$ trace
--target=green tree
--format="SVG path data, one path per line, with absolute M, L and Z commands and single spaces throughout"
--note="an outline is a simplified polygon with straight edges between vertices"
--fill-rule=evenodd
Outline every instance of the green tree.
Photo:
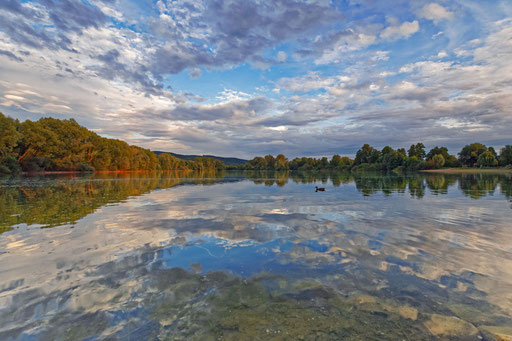
M 435 155 L 439 155 L 438 154 L 442 155 L 445 160 L 447 159 L 449 155 L 448 150 L 446 147 L 439 147 L 437 146 L 433 148 L 426 154 L 426 159 L 429 160 L 433 159 Z
M 19 131 L 19 122 L 0 113 L 0 174 L 13 174 L 20 171 L 19 165 L 16 159 L 17 153 L 17 148 L 21 138 L 21 134 Z
M 439 168 L 443 167 L 445 163 L 445 159 L 443 155 L 441 154 L 437 154 L 432 157 L 432 160 L 434 164 L 435 168 Z
M 415 171 L 423 168 L 422 161 L 420 160 L 415 156 L 411 157 L 406 157 L 404 161 L 404 166 L 407 171 Z
M 289 168 L 289 164 L 288 160 L 283 154 L 279 154 L 275 159 L 274 164 L 274 169 L 277 170 L 288 170 Z
M 19 122 L 9 117 L 5 116 L 0 112 L 0 159 L 6 157 L 15 155 L 15 149 L 20 141 L 21 137 L 21 133 L 19 131 Z
M 198 157 L 194 159 L 194 161 L 188 166 L 192 169 L 202 172 L 208 171 L 213 171 L 220 170 L 224 169 L 224 164 L 220 161 L 212 158 L 206 157 Z
M 356 153 L 356 156 L 354 161 L 354 165 L 358 165 L 366 163 L 376 163 L 379 158 L 381 153 L 379 151 L 372 147 L 368 144 L 364 144 L 362 148 Z
M 489 148 L 488 146 L 488 151 L 492 153 L 497 160 L 498 156 L 498 155 L 494 148 L 495 147 L 490 146 Z
M 424 159 L 426 155 L 425 151 L 425 147 L 423 143 L 418 143 L 415 145 L 411 145 L 408 151 L 408 156 L 411 157 L 415 157 L 419 160 L 423 160 Z
M 472 144 L 464 146 L 459 154 L 459 159 L 462 165 L 469 167 L 473 167 L 477 164 L 480 154 L 481 154 L 487 151 L 487 147 L 485 145 L 478 143 L 472 143 Z
M 16 157 L 12 156 L 6 156 L 8 157 L 1 158 L 0 161 L 0 174 L 15 174 L 20 172 L 21 168 L 18 162 L 17 161 Z
M 479 167 L 493 167 L 498 165 L 498 162 L 492 151 L 486 151 L 482 153 L 481 153 L 478 158 L 477 163 Z
M 355 161 L 346 156 L 345 156 L 341 158 L 341 162 L 342 166 L 347 167 L 351 167 L 353 164 L 354 162 Z
M 445 159 L 445 167 L 460 167 L 460 163 L 456 156 L 451 154 L 446 158 Z
M 168 153 L 163 153 L 157 156 L 160 163 L 160 166 L 162 170 L 178 170 L 183 168 L 179 168 L 179 159 L 175 157 Z
M 42 159 L 49 160 L 41 167 L 46 170 L 50 169 L 59 170 L 72 170 L 89 163 L 88 157 L 93 145 L 91 141 L 95 134 L 80 126 L 77 122 L 72 119 L 68 120 L 61 120 L 50 118 L 43 118 L 36 122 L 26 121 L 21 124 L 20 129 L 22 136 L 20 144 L 20 151 L 19 162 L 30 171 L 31 165 L 40 164 Z
M 333 156 L 329 163 L 330 167 L 334 169 L 347 169 L 351 167 L 353 163 L 353 160 L 345 156 L 346 157 L 340 157 L 342 156 L 335 154 L 337 155 L 333 155 Z
M 331 168 L 341 168 L 342 165 L 341 160 L 341 156 L 337 154 L 335 156 L 334 154 L 332 158 L 331 159 L 330 164 Z
M 273 156 L 269 154 L 269 155 L 264 156 L 264 161 L 265 169 L 269 170 L 273 170 L 274 168 L 274 166 L 275 160 Z
M 395 152 L 394 149 L 388 146 L 385 146 L 381 151 L 381 153 L 382 155 L 391 154 Z
M 329 166 L 329 161 L 327 157 L 323 157 L 317 162 L 317 166 L 316 168 L 320 170 L 327 169 Z
M 111 165 L 113 162 L 110 147 L 109 139 L 97 136 L 93 138 L 94 149 L 90 151 L 88 158 L 89 163 L 93 166 L 95 170 L 102 171 L 106 171 L 111 169 Z
M 381 157 L 379 159 L 379 164 L 380 162 L 382 168 L 386 170 L 392 170 L 403 165 L 405 158 L 405 156 L 401 153 L 396 151 L 392 148 L 388 146 L 387 146 L 382 149 L 381 153 Z
M 257 170 L 261 170 L 265 169 L 265 162 L 264 158 L 260 157 L 256 157 L 254 158 L 248 162 L 248 165 L 249 169 Z
M 512 165 L 512 145 L 507 145 L 501 149 L 500 152 L 499 159 L 499 163 L 501 166 L 505 166 Z

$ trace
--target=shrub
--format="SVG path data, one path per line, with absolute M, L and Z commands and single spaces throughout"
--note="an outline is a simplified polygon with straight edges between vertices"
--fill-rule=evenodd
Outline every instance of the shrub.
M 2 175 L 7 174 L 11 174 L 11 173 L 10 169 L 3 165 L 0 165 L 0 174 Z
M 21 168 L 19 164 L 14 156 L 9 156 L 3 158 L 0 163 L 1 168 L 0 173 L 7 174 L 16 174 L 20 172 Z
M 36 157 L 28 159 L 22 161 L 21 166 L 24 171 L 30 172 L 34 172 L 49 171 L 54 170 L 54 164 L 49 158 L 43 157 Z
M 78 165 L 75 170 L 77 171 L 84 172 L 93 172 L 96 170 L 93 167 L 88 164 L 84 163 Z

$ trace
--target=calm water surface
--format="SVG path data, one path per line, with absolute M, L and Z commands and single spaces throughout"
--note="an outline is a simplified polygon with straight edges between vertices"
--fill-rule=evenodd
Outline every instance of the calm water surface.
M 226 173 L 208 176 L 169 174 L 151 174 L 25 177 L 0 179 L 0 340 L 329 340 L 500 340 L 512 335 L 512 175 L 395 175 L 305 174 Z M 314 192 L 315 185 L 327 188 L 325 192 Z

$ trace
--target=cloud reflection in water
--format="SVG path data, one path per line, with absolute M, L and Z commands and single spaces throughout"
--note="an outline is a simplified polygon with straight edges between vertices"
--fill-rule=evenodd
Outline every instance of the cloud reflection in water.
M 256 303 L 244 303 L 241 295 L 229 302 L 269 309 L 277 303 L 267 297 L 281 297 L 287 309 L 303 309 L 302 313 L 312 318 L 319 313 L 319 307 L 305 306 L 300 297 L 307 295 L 329 308 L 341 310 L 355 304 L 354 323 L 370 318 L 365 314 L 370 310 L 382 330 L 402 311 L 413 308 L 418 314 L 415 319 L 405 319 L 404 330 L 414 330 L 419 340 L 435 332 L 436 314 L 457 317 L 479 328 L 483 336 L 486 332 L 485 325 L 512 326 L 512 238 L 510 232 L 510 179 L 505 176 L 361 176 L 331 175 L 323 178 L 327 191 L 320 194 L 313 192 L 315 177 L 292 177 L 283 182 L 283 175 L 253 174 L 237 175 L 225 174 L 216 179 L 134 176 L 123 179 L 89 178 L 23 180 L 1 186 L 3 200 L 10 205 L 1 214 L 7 218 L 16 213 L 19 223 L 10 225 L 0 237 L 0 306 L 0 336 L 27 339 L 32 335 L 42 339 L 67 335 L 70 321 L 81 328 L 76 335 L 165 335 L 179 338 L 177 326 L 185 320 L 189 336 L 229 335 L 228 320 L 240 327 L 246 323 L 220 310 L 228 296 L 250 285 Z M 193 324 L 206 311 L 219 313 L 210 317 L 210 324 Z M 84 203 L 68 210 L 60 209 L 71 198 Z M 340 332 L 346 328 L 331 321 L 325 323 Z M 353 325 L 351 335 L 367 335 Z M 295 329 L 281 321 L 282 331 Z M 39 209 L 40 202 L 46 202 L 46 212 Z M 40 223 L 52 229 L 34 228 Z M 247 308 L 240 316 L 254 310 Z

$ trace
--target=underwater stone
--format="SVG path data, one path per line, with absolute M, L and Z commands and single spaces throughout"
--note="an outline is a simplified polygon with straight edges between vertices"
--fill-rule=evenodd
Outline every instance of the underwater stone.
M 465 338 L 474 336 L 474 340 L 478 340 L 477 336 L 479 332 L 477 328 L 471 324 L 458 318 L 453 316 L 449 316 L 434 314 L 432 314 L 429 320 L 424 323 L 428 330 L 434 335 L 439 337 L 444 336 L 452 338 L 452 337 L 459 338 Z
M 491 334 L 495 341 L 512 341 L 512 327 L 487 326 L 480 326 L 481 330 L 482 330 L 484 335 L 487 336 L 487 334 Z M 488 338 L 492 340 L 491 337 L 486 337 L 486 339 Z

